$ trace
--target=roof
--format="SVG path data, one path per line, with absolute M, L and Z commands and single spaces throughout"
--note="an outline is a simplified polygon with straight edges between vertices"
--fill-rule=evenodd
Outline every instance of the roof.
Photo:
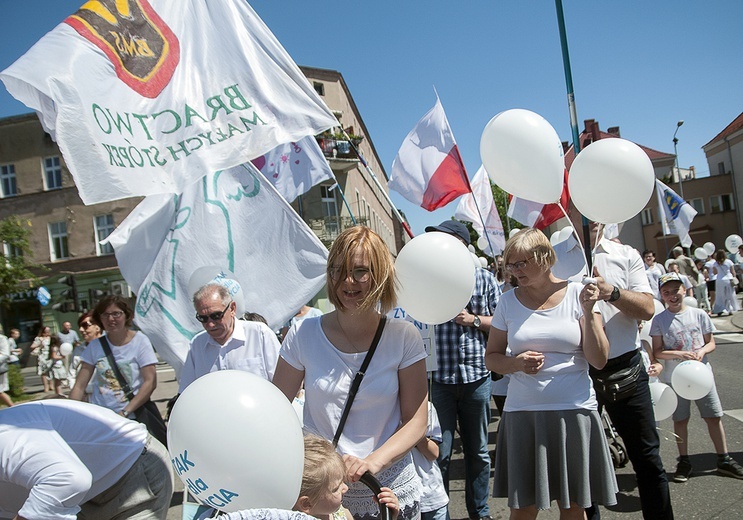
M 670 158 L 674 158 L 674 155 L 655 150 L 637 143 L 634 143 L 642 149 L 648 156 L 651 161 L 658 159 Z M 569 170 L 575 158 L 574 147 L 572 143 L 565 153 L 565 164 L 567 169 Z M 594 141 L 592 134 L 584 130 L 579 137 L 579 141 L 582 145 L 587 141 L 590 143 Z M 602 131 L 599 130 L 599 139 L 618 138 L 619 136 L 615 134 Z M 582 149 L 586 146 L 582 146 Z
M 702 147 L 703 148 L 734 133 L 743 128 L 743 113 L 742 113 L 736 118 L 724 129 L 717 135 Z

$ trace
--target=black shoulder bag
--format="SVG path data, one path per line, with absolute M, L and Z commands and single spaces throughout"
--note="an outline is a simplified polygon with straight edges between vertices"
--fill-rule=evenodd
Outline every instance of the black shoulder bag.
M 155 403 L 150 398 L 146 402 L 133 412 L 137 421 L 145 425 L 150 434 L 165 446 L 167 445 L 167 432 L 166 425 Z M 114 357 L 109 344 L 105 336 L 101 336 L 99 339 L 110 365 L 118 381 L 128 400 L 131 401 L 135 396 L 119 368 Z

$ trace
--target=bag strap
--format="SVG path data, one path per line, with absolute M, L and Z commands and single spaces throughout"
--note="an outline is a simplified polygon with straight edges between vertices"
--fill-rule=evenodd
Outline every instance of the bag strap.
M 110 365 L 118 381 L 128 400 L 131 401 L 135 396 L 126 380 L 120 370 L 113 355 L 112 351 L 106 337 L 101 335 L 98 339 L 99 339 Z
M 386 316 L 382 315 L 374 337 L 370 347 L 365 357 L 359 370 L 356 374 L 353 381 L 340 419 L 339 424 L 332 442 L 333 446 L 336 447 L 340 438 L 352 404 L 356 394 L 381 337 L 386 321 Z

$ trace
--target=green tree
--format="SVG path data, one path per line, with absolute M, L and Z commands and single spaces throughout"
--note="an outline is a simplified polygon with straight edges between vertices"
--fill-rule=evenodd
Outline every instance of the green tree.
M 27 287 L 26 284 L 39 285 L 39 279 L 32 271 L 32 269 L 43 269 L 43 267 L 28 260 L 32 254 L 30 247 L 29 237 L 31 232 L 31 222 L 14 215 L 0 220 L 0 240 L 5 246 L 0 249 L 0 254 L 2 258 L 0 262 L 0 300 L 6 300 L 11 294 Z

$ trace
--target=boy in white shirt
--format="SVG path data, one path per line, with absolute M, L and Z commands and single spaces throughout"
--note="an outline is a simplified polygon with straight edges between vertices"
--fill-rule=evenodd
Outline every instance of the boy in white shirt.
M 429 400 L 428 407 L 428 426 L 425 437 L 418 442 L 412 451 L 414 465 L 422 483 L 420 506 L 422 520 L 448 520 L 449 516 L 448 511 L 449 498 L 444 487 L 441 471 L 436 460 L 439 454 L 439 445 L 442 441 L 442 432 L 435 407 Z
M 674 272 L 663 275 L 659 280 L 660 294 L 667 307 L 664 311 L 656 315 L 653 320 L 650 333 L 656 358 L 665 360 L 665 369 L 661 375 L 663 381 L 670 384 L 674 368 L 681 362 L 687 360 L 695 360 L 708 364 L 707 355 L 716 349 L 713 336 L 714 326 L 706 312 L 700 309 L 686 306 L 684 300 L 685 289 L 679 275 Z M 743 480 L 743 468 L 729 456 L 722 420 L 723 411 L 714 383 L 711 390 L 705 397 L 695 401 L 701 416 L 707 424 L 708 430 L 718 456 L 717 465 L 718 473 Z M 688 423 L 690 416 L 690 401 L 679 396 L 677 408 L 673 415 L 674 431 L 678 438 L 679 457 L 676 472 L 673 478 L 674 482 L 686 482 L 693 471 L 688 454 Z

